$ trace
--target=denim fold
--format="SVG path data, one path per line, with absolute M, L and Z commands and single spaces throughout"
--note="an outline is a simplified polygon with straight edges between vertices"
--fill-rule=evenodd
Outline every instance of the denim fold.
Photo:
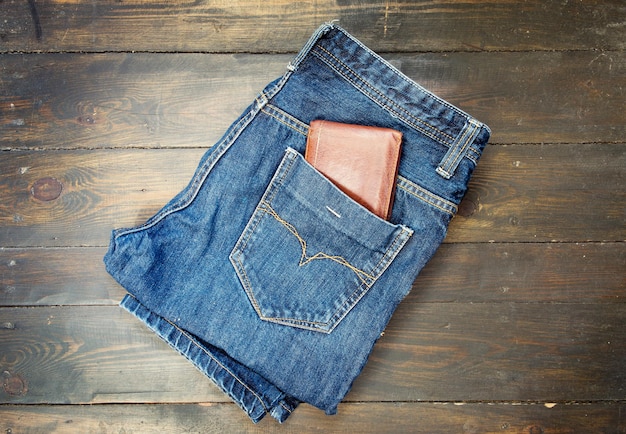
M 364 367 L 373 348 L 399 303 L 410 292 L 413 281 L 441 244 L 491 132 L 486 125 L 420 86 L 336 24 L 323 24 L 287 66 L 284 75 L 269 83 L 218 141 L 203 156 L 188 185 L 151 218 L 140 226 L 114 230 L 104 261 L 108 272 L 129 292 L 120 304 L 205 374 L 256 423 L 268 414 L 283 423 L 302 401 L 333 415 Z M 320 120 L 393 128 L 404 134 L 392 214 L 387 222 L 352 200 L 303 158 L 310 122 Z

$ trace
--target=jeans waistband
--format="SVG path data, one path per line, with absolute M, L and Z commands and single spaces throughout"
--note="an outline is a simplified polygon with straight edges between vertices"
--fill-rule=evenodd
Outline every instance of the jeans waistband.
M 321 25 L 298 55 L 290 64 L 288 70 L 295 71 L 308 54 L 315 56 L 337 72 L 360 91 L 406 125 L 449 148 L 437 169 L 437 173 L 447 179 L 453 175 L 456 167 L 462 158 L 466 157 L 476 163 L 481 154 L 490 132 L 487 126 L 461 110 L 438 97 L 416 83 L 392 65 L 358 41 L 340 27 L 332 23 Z

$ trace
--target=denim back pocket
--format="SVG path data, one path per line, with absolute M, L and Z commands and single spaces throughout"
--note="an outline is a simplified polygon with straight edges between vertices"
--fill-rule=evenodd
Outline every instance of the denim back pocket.
M 411 229 L 384 221 L 353 201 L 305 161 L 301 154 L 289 147 L 229 258 L 253 307 L 262 320 L 321 332 L 330 333 L 366 293 L 394 259 L 413 233 Z

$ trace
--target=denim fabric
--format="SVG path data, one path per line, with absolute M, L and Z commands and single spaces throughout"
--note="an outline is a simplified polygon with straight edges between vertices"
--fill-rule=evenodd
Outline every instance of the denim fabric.
M 108 272 L 129 292 L 120 305 L 137 317 L 208 376 L 256 422 L 268 413 L 281 422 L 303 401 L 332 414 L 351 387 L 399 302 L 407 295 L 416 276 L 441 243 L 489 136 L 488 127 L 419 86 L 333 23 L 321 26 L 279 79 L 269 84 L 219 141 L 205 153 L 189 185 L 141 227 L 115 230 L 105 260 Z M 309 122 L 316 119 L 393 128 L 403 133 L 402 154 L 391 221 L 384 221 L 350 199 L 303 159 Z

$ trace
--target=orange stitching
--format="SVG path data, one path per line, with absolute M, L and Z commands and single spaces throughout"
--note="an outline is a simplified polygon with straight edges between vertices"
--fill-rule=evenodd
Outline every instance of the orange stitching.
M 263 201 L 263 203 L 259 210 L 268 213 L 280 223 L 293 235 L 297 238 L 301 246 L 302 251 L 298 266 L 303 266 L 317 259 L 329 259 L 342 265 L 354 272 L 362 283 L 369 287 L 375 279 L 373 276 L 358 268 L 353 265 L 343 257 L 336 255 L 329 255 L 321 251 L 312 256 L 307 255 L 307 243 L 300 235 L 295 227 L 278 215 L 276 211 L 272 208 L 268 202 Z

